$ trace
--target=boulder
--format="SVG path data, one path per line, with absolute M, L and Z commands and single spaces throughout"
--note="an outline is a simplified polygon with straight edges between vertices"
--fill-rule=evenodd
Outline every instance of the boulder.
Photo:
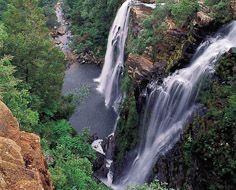
M 65 34 L 67 29 L 66 28 L 64 25 L 62 25 L 57 29 L 57 33 L 60 35 L 64 35 Z

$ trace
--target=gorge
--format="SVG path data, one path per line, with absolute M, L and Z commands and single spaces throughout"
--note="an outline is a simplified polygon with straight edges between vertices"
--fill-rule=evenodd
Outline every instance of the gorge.
M 151 171 L 159 155 L 163 155 L 171 149 L 179 139 L 184 127 L 187 123 L 195 108 L 195 100 L 202 82 L 205 78 L 214 71 L 214 66 L 223 54 L 236 45 L 234 42 L 236 40 L 234 36 L 235 30 L 235 21 L 216 34 L 215 37 L 210 38 L 200 45 L 193 56 L 192 60 L 188 67 L 178 70 L 170 76 L 163 80 L 161 87 L 157 82 L 153 81 L 147 86 L 148 92 L 144 109 L 144 113 L 140 122 L 142 130 L 141 134 L 142 138 L 138 148 L 136 158 L 127 165 L 119 178 L 115 180 L 114 185 L 111 184 L 115 171 L 109 171 L 107 175 L 107 180 L 102 179 L 103 182 L 115 189 L 124 189 L 129 185 L 141 184 L 147 181 Z M 153 4 L 146 4 L 129 0 L 124 2 L 118 11 L 115 18 L 109 34 L 104 65 L 100 77 L 94 80 L 99 83 L 97 90 L 105 96 L 105 103 L 106 107 L 113 107 L 119 116 L 119 107 L 125 95 L 122 95 L 121 88 L 121 79 L 124 74 L 125 48 L 128 31 L 130 10 L 132 6 L 140 5 L 155 8 Z M 107 169 L 111 168 L 113 155 L 111 149 L 112 145 L 109 145 L 106 154 Z M 98 145 L 92 145 L 98 147 L 98 152 L 105 154 L 101 148 L 101 140 L 97 140 Z M 112 135 L 107 138 L 113 140 L 117 123 L 116 122 L 114 128 Z M 142 176 L 138 173 L 142 170 Z M 161 4 L 157 6 L 163 6 Z
M 9 190 L 19 189 L 102 190 L 167 190 L 171 189 L 192 190 L 234 190 L 236 186 L 235 178 L 236 116 L 236 5 L 234 0 L 157 0 L 35 0 L 0 0 L 0 163 L 0 189 Z

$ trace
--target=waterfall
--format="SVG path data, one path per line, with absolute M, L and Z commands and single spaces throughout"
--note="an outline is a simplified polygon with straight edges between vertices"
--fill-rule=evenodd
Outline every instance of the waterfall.
M 103 67 L 102 72 L 99 78 L 94 80 L 99 83 L 98 87 L 98 91 L 105 95 L 105 103 L 107 107 L 112 106 L 116 109 L 122 99 L 122 95 L 120 89 L 120 77 L 122 73 L 124 62 L 124 53 L 125 45 L 128 33 L 128 25 L 130 10 L 130 6 L 135 2 L 132 0 L 126 0 L 122 5 L 118 11 L 110 31 L 108 39 L 107 49 L 105 57 L 105 62 Z
M 236 47 L 236 20 L 218 32 L 214 37 L 207 40 L 198 48 L 189 66 L 178 71 L 166 78 L 161 86 L 159 86 L 153 81 L 149 86 L 149 90 L 151 91 L 147 97 L 145 111 L 142 124 L 143 130 L 143 139 L 139 146 L 139 151 L 137 156 L 132 163 L 130 167 L 124 171 L 125 175 L 118 181 L 119 185 L 113 188 L 117 189 L 123 189 L 128 185 L 140 184 L 145 182 L 151 173 L 151 170 L 159 156 L 165 153 L 172 148 L 174 144 L 178 141 L 183 128 L 192 112 L 194 107 L 194 103 L 201 83 L 205 76 L 214 71 L 214 67 L 220 56 L 226 52 L 232 47 Z
M 110 30 L 108 40 L 106 53 L 105 57 L 105 61 L 100 77 L 94 80 L 99 83 L 97 90 L 105 96 L 105 103 L 107 107 L 113 106 L 116 111 L 122 99 L 122 94 L 120 88 L 120 81 L 124 65 L 124 59 L 125 45 L 128 33 L 128 26 L 130 11 L 131 6 L 136 5 L 142 5 L 153 9 L 155 8 L 155 4 L 142 3 L 138 1 L 132 0 L 126 0 L 122 5 L 118 11 L 115 18 L 112 26 Z
M 105 56 L 105 62 L 102 71 L 101 75 L 96 79 L 94 81 L 99 83 L 97 90 L 105 96 L 105 105 L 108 107 L 113 106 L 113 107 L 117 114 L 117 119 L 115 124 L 113 128 L 113 132 L 108 136 L 109 145 L 106 154 L 106 167 L 109 171 L 107 175 L 107 178 L 103 179 L 99 179 L 108 186 L 112 187 L 113 175 L 113 171 L 111 170 L 111 166 L 113 162 L 112 157 L 113 157 L 112 142 L 114 140 L 114 136 L 119 118 L 119 113 L 118 108 L 122 101 L 125 97 L 125 94 L 122 94 L 120 88 L 120 82 L 123 70 L 124 65 L 124 61 L 125 45 L 128 33 L 128 29 L 130 10 L 131 6 L 145 6 L 149 8 L 154 9 L 156 4 L 143 3 L 138 1 L 132 0 L 126 0 L 122 5 L 118 11 L 115 18 L 112 26 L 109 33 L 106 55 Z M 96 140 L 92 145 L 93 149 L 94 149 L 98 152 L 103 153 L 101 146 L 101 140 Z

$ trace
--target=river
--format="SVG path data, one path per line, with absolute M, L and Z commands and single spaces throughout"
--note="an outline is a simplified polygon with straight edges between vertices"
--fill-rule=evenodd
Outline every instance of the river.
M 76 107 L 75 111 L 71 117 L 70 122 L 72 126 L 77 132 L 81 132 L 85 128 L 89 128 L 91 136 L 92 135 L 96 134 L 99 138 L 103 138 L 107 136 L 113 131 L 113 127 L 117 116 L 113 109 L 107 109 L 104 103 L 105 101 L 103 96 L 96 90 L 97 84 L 92 79 L 99 77 L 101 72 L 101 68 L 94 64 L 82 64 L 75 62 L 65 71 L 65 75 L 64 82 L 62 90 L 62 94 L 65 95 L 72 93 L 76 93 L 83 96 L 83 100 L 76 103 Z M 61 0 L 56 4 L 55 8 L 57 20 L 61 25 L 67 29 L 64 35 L 59 35 L 54 39 L 58 42 L 57 46 L 66 54 L 72 51 L 69 46 L 70 41 L 71 37 L 71 33 L 69 29 L 69 25 L 64 18 L 61 6 Z

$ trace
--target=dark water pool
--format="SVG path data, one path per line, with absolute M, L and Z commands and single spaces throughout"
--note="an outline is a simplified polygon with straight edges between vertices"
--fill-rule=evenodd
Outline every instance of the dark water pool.
M 66 71 L 64 81 L 62 93 L 67 94 L 73 92 L 81 92 L 86 91 L 86 95 L 84 97 L 82 102 L 78 103 L 75 112 L 71 117 L 70 122 L 75 129 L 80 132 L 85 128 L 89 128 L 91 134 L 96 134 L 100 138 L 108 136 L 112 132 L 116 119 L 116 115 L 113 109 L 107 109 L 104 104 L 104 97 L 96 91 L 97 84 L 92 80 L 98 77 L 101 71 L 100 67 L 96 65 L 88 64 L 80 65 L 82 64 L 75 63 Z

